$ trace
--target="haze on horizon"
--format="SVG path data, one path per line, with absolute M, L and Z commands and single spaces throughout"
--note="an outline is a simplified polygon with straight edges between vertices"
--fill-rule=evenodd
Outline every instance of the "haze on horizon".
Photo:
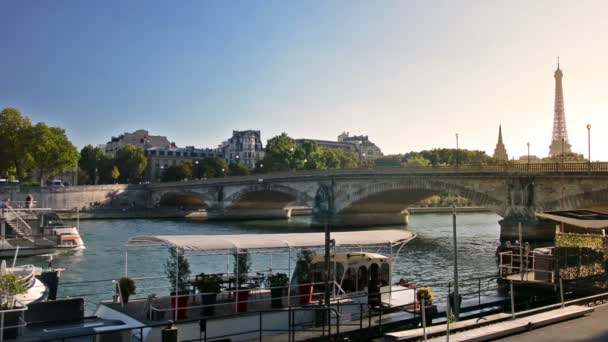
M 592 124 L 592 160 L 608 160 L 608 152 L 602 148 L 608 144 L 607 63 L 608 46 L 601 40 L 608 30 L 607 3 L 600 1 L 573 2 L 569 1 L 386 1 L 382 2 L 344 1 L 203 1 L 164 2 L 150 1 L 27 1 L 9 0 L 0 2 L 4 23 L 0 36 L 3 48 L 0 57 L 0 107 L 16 107 L 33 120 L 64 127 L 76 146 L 105 143 L 111 136 L 143 127 L 155 135 L 165 135 L 180 146 L 213 147 L 231 135 L 232 130 L 260 129 L 264 140 L 284 131 L 293 137 L 334 140 L 342 131 L 365 134 L 387 154 L 442 147 L 455 147 L 455 133 L 459 132 L 461 148 L 486 150 L 491 156 L 497 139 L 498 125 L 502 123 L 504 139 L 510 158 L 526 154 L 526 141 L 531 143 L 531 154 L 546 157 L 551 139 L 556 56 L 560 56 L 564 79 L 565 112 L 572 151 L 587 155 L 587 123 Z

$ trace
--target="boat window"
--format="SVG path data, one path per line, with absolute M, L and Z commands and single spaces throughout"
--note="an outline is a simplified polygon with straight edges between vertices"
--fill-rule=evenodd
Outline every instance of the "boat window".
M 324 292 L 325 272 L 325 262 L 317 262 L 312 265 L 312 282 L 315 283 L 314 288 L 316 292 Z M 332 262 L 330 265 L 330 281 L 334 282 L 334 266 L 337 275 L 336 278 L 336 282 L 339 282 L 344 272 L 344 268 L 342 264 Z
M 390 270 L 390 264 L 388 262 L 381 264 L 380 273 L 380 282 L 381 286 L 386 286 L 390 284 L 390 275 L 391 277 Z
M 356 291 L 357 277 L 357 273 L 356 269 L 352 268 L 348 268 L 345 275 L 341 285 L 342 289 L 347 293 Z
M 361 291 L 367 288 L 368 283 L 369 279 L 367 269 L 365 266 L 360 266 L 358 270 L 358 285 L 356 290 Z

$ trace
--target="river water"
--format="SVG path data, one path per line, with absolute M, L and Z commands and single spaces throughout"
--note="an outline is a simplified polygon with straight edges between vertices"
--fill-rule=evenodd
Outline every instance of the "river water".
M 111 299 L 112 279 L 117 279 L 124 275 L 125 255 L 125 244 L 129 237 L 140 235 L 269 233 L 294 232 L 309 232 L 307 217 L 296 217 L 290 220 L 228 222 L 173 220 L 101 220 L 81 221 L 80 230 L 86 246 L 84 250 L 61 253 L 54 256 L 53 266 L 67 269 L 61 276 L 59 297 L 85 297 L 87 313 L 91 314 L 99 300 Z M 437 295 L 442 296 L 447 293 L 447 283 L 453 280 L 453 267 L 452 215 L 448 214 L 412 214 L 409 229 L 417 233 L 417 238 L 403 248 L 395 265 L 393 279 L 404 278 L 419 285 L 430 286 Z M 460 278 L 463 282 L 462 288 L 471 292 L 477 291 L 478 281 L 464 281 L 468 279 L 495 275 L 497 270 L 495 259 L 495 253 L 499 238 L 500 229 L 497 214 L 485 213 L 460 213 L 457 218 Z M 138 296 L 154 293 L 161 295 L 167 294 L 169 284 L 164 275 L 164 263 L 168 255 L 167 248 L 129 248 L 128 259 L 128 276 L 133 277 L 159 277 L 155 279 L 137 281 Z M 202 272 L 224 272 L 232 268 L 232 257 L 216 256 L 193 256 L 189 258 L 193 275 Z M 253 270 L 268 269 L 270 262 L 269 254 L 253 254 Z M 272 262 L 273 269 L 287 271 L 287 255 L 273 253 Z M 47 265 L 47 257 L 34 257 L 20 260 L 20 263 L 31 263 L 41 266 Z

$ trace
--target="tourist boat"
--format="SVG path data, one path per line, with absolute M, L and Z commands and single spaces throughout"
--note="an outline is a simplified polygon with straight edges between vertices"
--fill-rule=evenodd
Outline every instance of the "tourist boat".
M 9 207 L 4 209 L 0 222 L 0 258 L 5 257 L 11 257 L 19 249 L 19 256 L 21 257 L 45 254 L 49 254 L 59 251 L 82 249 L 85 247 L 77 226 L 64 223 L 57 214 L 48 209 L 13 209 Z M 34 220 L 28 219 L 33 216 Z
M 375 307 L 404 309 L 416 305 L 415 289 L 391 284 L 395 259 L 405 244 L 415 238 L 415 233 L 405 230 L 377 230 L 372 231 L 338 232 L 331 234 L 332 244 L 329 263 L 330 279 L 325 278 L 327 264 L 324 253 L 313 253 L 325 245 L 324 233 L 272 234 L 140 236 L 129 238 L 125 255 L 125 277 L 129 274 L 128 259 L 145 260 L 142 255 L 132 256 L 128 253 L 145 253 L 140 247 L 169 247 L 179 257 L 202 257 L 217 269 L 217 258 L 234 257 L 234 271 L 202 275 L 198 277 L 211 277 L 225 288 L 220 293 L 182 293 L 165 296 L 152 295 L 121 301 L 121 289 L 111 301 L 102 301 L 94 314 L 101 319 L 124 322 L 122 329 L 129 328 L 141 341 L 157 341 L 161 339 L 161 331 L 171 320 L 179 331 L 180 339 L 189 340 L 227 338 L 232 341 L 243 341 L 262 336 L 281 335 L 286 339 L 296 326 L 304 332 L 325 331 L 325 321 L 330 329 L 339 323 L 343 326 L 372 323 Z M 262 279 L 277 276 L 277 254 L 289 277 L 282 286 L 260 285 Z M 268 258 L 268 269 L 255 271 L 243 270 L 240 265 L 247 265 L 251 257 Z M 179 262 L 175 262 L 176 275 L 183 269 Z M 329 296 L 329 305 L 323 304 L 325 295 Z M 196 285 L 197 277 L 188 280 Z M 174 288 L 179 289 L 179 276 Z

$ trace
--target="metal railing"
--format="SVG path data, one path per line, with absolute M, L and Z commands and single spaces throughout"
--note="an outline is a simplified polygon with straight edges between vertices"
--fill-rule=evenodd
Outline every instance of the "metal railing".
M 0 309 L 0 342 L 3 342 L 4 340 L 5 331 L 9 329 L 17 329 L 20 331 L 27 325 L 24 318 L 24 312 L 29 308 L 24 304 L 17 300 L 14 301 L 19 307 L 11 309 Z M 18 313 L 19 317 L 16 325 L 7 326 L 5 323 L 6 316 L 14 313 Z
M 557 278 L 556 275 L 555 264 L 556 260 L 554 256 L 542 255 L 535 253 L 517 253 L 513 251 L 508 251 L 499 253 L 499 276 L 502 278 L 510 276 L 520 276 L 520 279 L 510 278 L 514 280 L 540 282 L 555 283 Z M 541 274 L 540 277 L 537 273 Z
M 448 165 L 417 166 L 352 168 L 317 170 L 305 170 L 258 173 L 245 176 L 227 176 L 175 182 L 157 183 L 148 184 L 147 187 L 181 186 L 203 182 L 208 183 L 231 183 L 240 181 L 247 182 L 255 181 L 260 182 L 268 179 L 283 178 L 317 177 L 334 176 L 391 175 L 430 174 L 498 174 L 521 173 L 608 173 L 608 162 L 555 162 L 551 163 L 517 163 L 495 164 L 470 164 Z

